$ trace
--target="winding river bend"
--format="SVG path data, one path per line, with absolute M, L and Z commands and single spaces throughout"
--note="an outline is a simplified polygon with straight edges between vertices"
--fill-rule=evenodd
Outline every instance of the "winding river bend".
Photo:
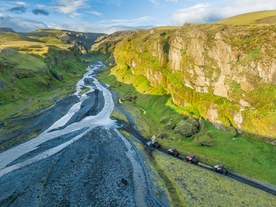
M 77 96 L 76 100 L 65 114 L 39 135 L 31 140 L 9 149 L 0 154 L 0 206 L 162 206 L 151 193 L 143 163 L 139 159 L 135 147 L 117 130 L 118 126 L 115 121 L 109 118 L 114 108 L 114 101 L 107 85 L 99 82 L 95 77 L 97 70 L 104 66 L 100 61 L 94 65 L 88 67 L 87 72 L 77 84 L 75 93 L 70 96 Z M 84 94 L 79 95 L 83 87 L 90 87 L 89 91 Z M 47 110 L 54 116 L 56 105 Z

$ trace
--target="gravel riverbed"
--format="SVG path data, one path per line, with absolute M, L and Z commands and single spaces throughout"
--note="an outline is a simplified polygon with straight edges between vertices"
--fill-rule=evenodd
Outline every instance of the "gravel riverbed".
M 28 124 L 23 126 L 18 130 L 1 135 L 0 140 L 12 140 L 22 132 L 35 130 L 39 132 L 37 136 L 23 143 L 16 144 L 0 154 L 0 206 L 127 206 L 164 206 L 150 191 L 149 182 L 146 170 L 139 158 L 137 150 L 117 129 L 120 125 L 116 121 L 109 119 L 114 107 L 112 96 L 105 84 L 99 83 L 95 77 L 96 70 L 104 66 L 99 62 L 93 66 L 89 66 L 85 75 L 78 83 L 76 92 L 52 107 L 34 117 L 28 118 Z M 85 86 L 91 90 L 82 95 L 78 95 Z M 13 124 L 24 122 L 24 119 L 19 119 Z

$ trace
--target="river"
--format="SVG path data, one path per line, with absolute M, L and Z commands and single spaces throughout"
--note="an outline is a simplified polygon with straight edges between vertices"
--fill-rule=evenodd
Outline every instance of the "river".
M 97 70 L 105 66 L 100 62 L 88 67 L 87 72 L 77 84 L 75 93 L 71 95 L 77 98 L 68 111 L 37 136 L 30 140 L 6 150 L 0 154 L 0 206 L 123 206 L 165 206 L 156 199 L 151 190 L 146 170 L 134 145 L 117 130 L 119 126 L 116 121 L 109 118 L 114 108 L 113 97 L 106 84 L 98 82 L 96 78 Z M 48 116 L 52 111 L 52 117 L 57 115 L 56 105 L 47 109 Z M 89 87 L 89 91 L 84 94 L 79 94 L 84 87 Z M 42 112 L 40 120 L 46 119 Z

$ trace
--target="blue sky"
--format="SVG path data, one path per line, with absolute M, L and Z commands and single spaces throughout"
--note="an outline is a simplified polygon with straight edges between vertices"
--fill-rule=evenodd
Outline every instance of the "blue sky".
M 65 29 L 86 32 L 90 32 L 111 33 L 120 30 L 139 28 L 149 28 L 157 26 L 175 26 L 182 25 L 186 22 L 193 23 L 199 23 L 212 22 L 239 14 L 256 11 L 276 9 L 276 0 L 89 0 L 24 0 L 20 1 L 14 0 L 0 0 L 0 27 L 9 27 L 18 32 L 27 32 L 42 28 Z

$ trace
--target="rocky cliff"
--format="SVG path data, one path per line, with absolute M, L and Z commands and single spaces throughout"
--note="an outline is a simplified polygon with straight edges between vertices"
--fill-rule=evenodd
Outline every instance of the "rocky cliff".
M 186 24 L 178 30 L 172 29 L 163 29 L 157 28 L 150 30 L 136 32 L 125 39 L 117 45 L 114 55 L 119 70 L 128 70 L 133 74 L 146 76 L 152 86 L 162 85 L 164 89 L 170 93 L 175 104 L 182 107 L 195 107 L 198 113 L 193 113 L 196 117 L 201 117 L 213 123 L 218 129 L 230 130 L 234 128 L 240 133 L 244 133 L 269 140 L 275 143 L 276 131 L 276 65 L 275 56 L 276 40 L 275 25 L 236 25 L 212 24 Z

